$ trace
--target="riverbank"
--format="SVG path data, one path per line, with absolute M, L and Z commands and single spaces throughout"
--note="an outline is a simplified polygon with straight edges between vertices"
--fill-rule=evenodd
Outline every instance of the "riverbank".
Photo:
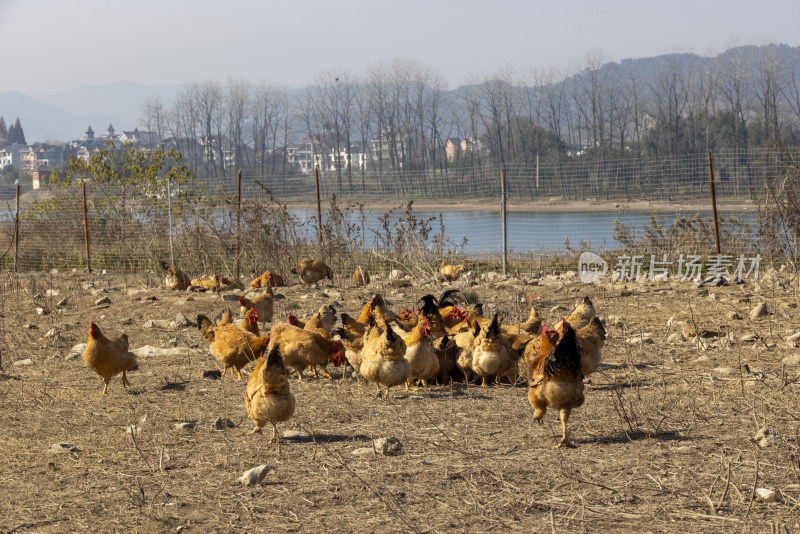
M 509 197 L 507 204 L 507 211 L 512 212 L 608 212 L 667 213 L 705 211 L 712 211 L 711 202 L 650 202 L 641 200 L 624 202 L 614 201 L 566 201 L 559 198 L 536 202 L 528 201 L 518 202 Z M 442 203 L 423 200 L 414 200 L 413 209 L 421 211 L 492 211 L 500 209 L 500 199 L 494 201 L 483 201 Z M 720 202 L 716 204 L 719 211 L 757 213 L 757 204 L 739 201 L 733 202 Z M 405 208 L 405 203 L 369 202 L 366 208 L 372 211 L 400 209 Z M 286 202 L 288 208 L 303 210 L 316 210 L 316 203 L 300 202 Z M 352 205 L 345 201 L 339 201 L 340 208 Z M 324 199 L 321 204 L 323 210 L 328 208 Z

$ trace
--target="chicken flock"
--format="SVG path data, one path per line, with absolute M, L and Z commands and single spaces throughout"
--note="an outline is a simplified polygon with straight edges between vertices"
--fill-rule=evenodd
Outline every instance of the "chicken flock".
M 534 420 L 540 424 L 549 407 L 559 413 L 563 435 L 556 447 L 574 447 L 566 428 L 571 411 L 585 403 L 584 378 L 599 369 L 606 332 L 589 297 L 584 297 L 570 314 L 550 329 L 533 307 L 526 322 L 505 325 L 499 313 L 485 318 L 481 304 L 468 305 L 458 289 L 447 290 L 438 297 L 428 294 L 418 300 L 414 310 L 392 311 L 381 294 L 375 292 L 354 317 L 326 304 L 308 319 L 289 316 L 285 322 L 274 316 L 274 288 L 284 280 L 271 270 L 253 278 L 246 293 L 243 282 L 215 274 L 207 279 L 192 279 L 175 266 L 161 261 L 167 287 L 175 290 L 244 291 L 239 300 L 242 318 L 238 325 L 229 306 L 213 319 L 201 314 L 196 317 L 198 330 L 223 368 L 222 379 L 228 373 L 242 381 L 242 370 L 250 370 L 244 395 L 248 415 L 255 422 L 254 434 L 268 423 L 273 427 L 272 441 L 278 440 L 276 424 L 291 419 L 297 402 L 291 391 L 290 376 L 302 382 L 309 370 L 313 378 L 328 377 L 328 365 L 348 368 L 347 374 L 358 375 L 375 386 L 377 396 L 389 400 L 391 388 L 404 386 L 406 390 L 459 380 L 480 381 L 480 386 L 526 383 Z M 127 372 L 137 368 L 136 356 L 128 350 L 127 335 L 107 338 L 95 323 L 91 323 L 83 360 L 104 382 L 103 395 L 107 394 L 110 379 L 121 373 L 123 386 L 128 387 Z M 306 287 L 334 277 L 332 268 L 319 260 L 303 259 L 292 271 Z M 441 279 L 456 280 L 464 267 L 441 263 Z M 360 265 L 350 280 L 356 286 L 369 284 L 369 275 Z

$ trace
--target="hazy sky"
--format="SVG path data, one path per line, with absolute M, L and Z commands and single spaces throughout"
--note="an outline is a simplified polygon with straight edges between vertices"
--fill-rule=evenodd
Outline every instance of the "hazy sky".
M 800 0 L 593 0 L 456 0 L 304 0 L 290 1 L 186 0 L 0 0 L 0 92 L 16 90 L 32 95 L 56 93 L 74 87 L 130 80 L 146 85 L 241 79 L 299 88 L 313 82 L 323 71 L 345 71 L 358 76 L 370 66 L 397 58 L 412 59 L 441 75 L 451 88 L 509 67 L 517 77 L 536 69 L 573 69 L 589 53 L 600 54 L 609 61 L 683 51 L 712 56 L 736 45 L 776 43 L 800 45 Z

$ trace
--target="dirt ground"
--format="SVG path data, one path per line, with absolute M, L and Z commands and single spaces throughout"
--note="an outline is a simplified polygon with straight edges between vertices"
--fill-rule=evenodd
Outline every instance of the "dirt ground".
M 758 283 L 700 288 L 687 281 L 582 285 L 575 276 L 544 275 L 529 279 L 459 281 L 453 285 L 474 291 L 489 313 L 500 311 L 508 324 L 526 319 L 532 303 L 550 324 L 562 318 L 583 294 L 591 297 L 608 330 L 603 369 L 587 379 L 586 402 L 568 421 L 577 449 L 553 449 L 561 432 L 556 412 L 547 414 L 544 426 L 534 425 L 524 386 L 481 387 L 459 383 L 406 393 L 398 387 L 388 402 L 374 398 L 374 387 L 331 367 L 333 379 L 289 380 L 297 400 L 297 414 L 279 430 L 299 430 L 314 437 L 284 439 L 280 451 L 268 442 L 271 432 L 253 436 L 244 405 L 245 381 L 205 379 L 202 371 L 221 368 L 196 328 L 169 325 L 180 312 L 193 321 L 199 313 L 214 315 L 225 305 L 221 295 L 169 291 L 154 272 L 135 275 L 70 273 L 6 275 L 0 276 L 0 400 L 0 530 L 18 532 L 226 532 L 567 532 L 722 532 L 800 532 L 800 399 L 800 357 L 786 337 L 800 330 L 796 278 L 765 272 Z M 332 287 L 308 290 L 296 285 L 281 288 L 276 315 L 308 316 L 325 303 L 354 315 L 373 291 L 383 292 L 393 310 L 444 288 L 433 281 L 400 288 L 377 280 L 368 288 L 351 288 L 344 279 Z M 154 347 L 129 376 L 132 387 L 126 392 L 117 376 L 103 398 L 102 383 L 71 348 L 87 340 L 89 321 L 95 321 L 108 336 L 127 332 L 132 349 Z M 372 438 L 395 436 L 403 445 L 401 455 L 354 455 L 353 450 L 370 446 Z M 263 464 L 271 469 L 259 486 L 241 486 L 237 480 L 245 470 Z M 698 329 L 729 333 L 727 338 L 684 339 L 680 333 Z M 769 314 L 751 320 L 750 310 L 763 301 Z M 763 448 L 752 440 L 761 428 L 771 432 Z M 218 418 L 229 418 L 233 426 L 214 429 Z M 774 490 L 768 503 L 756 489 Z

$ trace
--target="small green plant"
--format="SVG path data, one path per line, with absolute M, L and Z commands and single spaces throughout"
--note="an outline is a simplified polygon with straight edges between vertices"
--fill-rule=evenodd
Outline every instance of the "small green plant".
M 477 292 L 471 289 L 467 289 L 462 291 L 462 295 L 468 305 L 473 305 L 479 303 L 479 298 Z

